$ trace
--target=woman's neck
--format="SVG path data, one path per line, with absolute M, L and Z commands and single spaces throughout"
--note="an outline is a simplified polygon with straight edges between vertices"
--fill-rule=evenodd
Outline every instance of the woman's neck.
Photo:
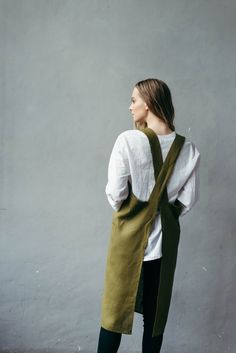
M 152 129 L 157 135 L 167 135 L 172 133 L 174 131 L 172 130 L 167 126 L 166 125 L 158 126 L 155 124 L 147 124 L 147 127 Z
M 147 122 L 147 127 L 152 128 L 150 129 L 154 130 L 157 135 L 167 135 L 173 132 L 173 130 L 171 130 L 167 123 L 166 123 L 161 119 L 155 115 L 150 111 L 148 111 L 147 115 L 145 118 L 146 124 Z

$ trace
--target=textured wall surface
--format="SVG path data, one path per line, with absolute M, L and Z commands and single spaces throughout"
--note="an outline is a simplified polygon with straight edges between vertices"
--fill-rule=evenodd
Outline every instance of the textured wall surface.
M 112 211 L 105 194 L 108 160 L 114 141 L 120 132 L 133 128 L 132 117 L 128 110 L 133 85 L 139 80 L 154 76 L 163 80 L 170 86 L 176 111 L 175 124 L 178 132 L 192 139 L 201 153 L 200 188 L 200 199 L 193 210 L 181 219 L 181 238 L 171 306 L 162 347 L 162 353 L 235 353 L 236 340 L 234 332 L 236 315 L 235 296 L 235 186 L 236 148 L 235 141 L 236 83 L 235 48 L 236 28 L 236 1 L 202 0 L 121 1 L 101 0 L 0 0 L 0 132 L 1 136 L 0 163 L 0 211 L 1 221 L 0 249 L 0 352 L 72 353 L 96 351 L 100 321 L 100 306 Z M 119 353 L 141 353 L 142 316 L 135 313 L 133 335 L 123 335 Z

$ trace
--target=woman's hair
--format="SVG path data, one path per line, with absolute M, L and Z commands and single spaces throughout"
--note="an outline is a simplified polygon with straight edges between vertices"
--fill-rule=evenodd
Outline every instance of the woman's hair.
M 143 80 L 136 83 L 135 86 L 138 90 L 140 95 L 147 105 L 150 111 L 157 116 L 167 124 L 171 130 L 175 131 L 175 127 L 173 123 L 175 113 L 172 101 L 171 93 L 166 83 L 159 79 L 153 78 L 150 78 Z M 135 122 L 135 128 L 140 129 L 148 126 L 146 122 L 143 123 Z

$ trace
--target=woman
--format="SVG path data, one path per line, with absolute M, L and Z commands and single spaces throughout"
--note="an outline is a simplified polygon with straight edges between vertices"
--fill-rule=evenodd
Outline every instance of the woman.
M 113 209 L 111 236 L 108 250 L 102 306 L 101 325 L 98 344 L 97 353 L 116 353 L 120 345 L 122 333 L 131 335 L 134 316 L 134 311 L 143 315 L 142 353 L 159 353 L 161 348 L 170 305 L 174 276 L 176 265 L 180 232 L 179 217 L 185 215 L 199 199 L 199 170 L 200 154 L 195 145 L 190 140 L 175 132 L 174 119 L 174 109 L 170 90 L 162 80 L 152 78 L 137 82 L 132 93 L 131 104 L 129 108 L 133 116 L 135 129 L 123 131 L 117 138 L 110 157 L 108 171 L 108 182 L 105 190 L 109 202 Z

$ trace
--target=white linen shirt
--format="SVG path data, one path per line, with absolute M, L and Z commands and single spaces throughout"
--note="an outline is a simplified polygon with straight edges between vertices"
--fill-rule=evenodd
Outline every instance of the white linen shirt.
M 130 181 L 134 195 L 140 200 L 147 201 L 155 185 L 155 177 L 150 144 L 148 138 L 144 133 L 137 129 L 133 129 L 124 131 L 118 135 L 111 153 L 108 168 L 108 181 L 105 190 L 106 195 L 109 202 L 114 211 L 118 211 L 122 203 L 128 197 L 128 180 Z M 175 164 L 173 171 L 167 184 L 167 192 L 170 204 L 177 199 L 185 206 L 180 215 L 180 218 L 189 211 L 199 199 L 199 171 L 200 153 L 194 144 L 186 137 L 182 148 Z M 148 243 L 145 251 L 143 261 L 153 260 L 162 257 L 162 253 L 161 249 L 162 243 L 162 231 L 161 218 L 158 212 L 148 238 Z M 173 132 L 167 135 L 157 135 L 161 146 L 163 161 L 164 162 L 176 134 L 175 130 Z

